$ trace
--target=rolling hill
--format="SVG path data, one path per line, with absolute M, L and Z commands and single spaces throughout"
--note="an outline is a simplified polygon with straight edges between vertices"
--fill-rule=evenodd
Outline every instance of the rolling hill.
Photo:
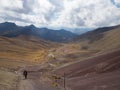
M 90 31 L 75 38 L 75 41 L 81 45 L 82 45 L 83 48 L 86 47 L 86 49 L 93 50 L 107 50 L 116 48 L 120 48 L 120 25 L 116 26 L 110 27 L 99 28 L 95 30 L 91 31 Z
M 38 61 L 38 62 L 45 59 L 46 54 L 47 56 L 47 51 L 52 48 L 56 47 L 59 45 L 56 43 L 52 43 L 41 39 L 37 39 L 33 37 L 26 36 L 22 36 L 15 38 L 11 38 L 0 36 L 0 58 L 3 59 L 1 58 L 5 59 L 20 60 L 36 61 Z
M 55 77 L 59 77 L 62 79 L 57 81 L 59 84 L 63 86 L 63 81 L 64 81 L 63 77 L 65 77 L 66 87 L 67 88 L 71 90 L 81 90 L 79 89 L 86 90 L 119 90 L 120 88 L 120 75 L 119 77 L 120 71 L 120 53 L 120 49 L 112 51 L 111 52 L 103 53 L 97 56 L 92 57 L 85 60 L 76 62 L 56 69 L 53 73 L 57 76 Z

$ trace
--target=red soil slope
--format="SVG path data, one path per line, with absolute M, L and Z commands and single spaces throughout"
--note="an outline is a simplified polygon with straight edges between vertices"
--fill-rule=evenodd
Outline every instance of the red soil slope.
M 96 56 L 80 62 L 77 62 L 73 64 L 62 67 L 56 70 L 57 71 L 53 72 L 59 76 L 63 76 L 64 72 L 66 76 L 66 86 L 72 90 L 120 90 L 120 50 L 117 50 L 107 53 Z M 57 81 L 62 85 L 62 84 L 61 80 Z

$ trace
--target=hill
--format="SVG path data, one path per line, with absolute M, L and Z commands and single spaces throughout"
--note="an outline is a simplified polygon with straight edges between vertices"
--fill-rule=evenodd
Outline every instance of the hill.
M 65 66 L 63 66 L 57 69 L 53 72 L 57 77 L 61 77 L 65 77 L 66 81 L 66 88 L 69 88 L 71 90 L 81 90 L 79 89 L 88 90 L 116 90 L 114 89 L 119 90 L 120 88 L 120 75 L 119 77 L 120 71 L 120 55 L 120 49 L 118 50 L 116 50 L 109 52 L 103 54 L 102 52 L 100 55 L 89 58 L 85 60 L 76 62 Z M 60 79 L 62 80 L 58 80 L 58 82 L 60 85 L 64 85 L 63 84 L 64 79 L 62 78 Z
M 20 36 L 16 38 L 15 36 L 15 38 L 11 38 L 0 36 L 0 58 L 3 59 L 1 58 L 5 59 L 20 60 L 36 61 L 41 62 L 39 61 L 44 60 L 48 50 L 50 49 L 58 46 L 58 44 L 49 42 L 41 39 L 37 39 L 33 37 L 25 36 Z
M 120 48 L 120 38 L 119 40 L 120 36 L 120 25 L 116 26 L 110 27 L 99 28 L 95 30 L 91 31 L 88 32 L 81 35 L 76 38 L 75 37 L 75 41 L 81 45 L 82 45 L 83 49 L 85 48 L 87 49 L 94 50 L 92 49 L 97 50 L 107 50 L 116 48 Z
M 94 39 L 98 39 L 103 37 L 101 35 L 105 32 L 118 28 L 120 28 L 120 25 L 117 26 L 107 27 L 100 28 L 93 30 L 87 32 L 83 34 L 78 36 L 79 37 L 74 38 L 76 39 L 77 42 L 77 40 L 80 41 L 88 39 L 90 42 L 94 41 Z
M 33 25 L 23 27 L 19 26 L 16 25 L 16 24 L 8 22 L 4 22 L 6 23 L 1 23 L 0 26 L 0 36 L 12 37 L 16 37 L 22 35 L 33 36 L 39 38 L 40 38 L 51 41 L 58 42 L 65 42 L 76 36 L 77 36 L 77 35 L 71 32 L 64 30 L 65 29 L 59 30 L 54 30 L 46 28 L 38 28 Z

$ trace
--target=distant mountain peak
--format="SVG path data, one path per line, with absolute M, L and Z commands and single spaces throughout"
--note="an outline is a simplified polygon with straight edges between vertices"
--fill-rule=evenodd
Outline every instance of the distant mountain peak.
M 3 22 L 5 23 L 0 23 L 6 25 L 16 26 L 16 24 L 11 22 Z
M 61 31 L 67 31 L 65 29 L 61 29 Z
M 30 25 L 28 26 L 32 28 L 37 28 L 32 24 Z

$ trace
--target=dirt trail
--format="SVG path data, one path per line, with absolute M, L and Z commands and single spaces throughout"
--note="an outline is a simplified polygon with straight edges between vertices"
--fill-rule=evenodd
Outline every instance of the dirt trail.
M 35 90 L 33 86 L 33 82 L 32 82 L 29 80 L 22 80 L 20 81 L 19 90 Z
M 43 83 L 40 76 L 41 76 L 41 72 L 36 71 L 30 72 L 28 70 L 28 79 L 24 79 L 22 75 L 23 74 L 20 75 L 21 77 L 18 87 L 18 90 L 59 90 L 56 88 L 51 86 L 46 83 Z M 32 66 L 34 67 L 27 67 L 27 69 L 36 70 L 35 68 L 37 67 Z M 19 72 L 21 73 L 23 72 Z
M 56 88 L 45 85 L 44 85 L 36 80 L 32 80 L 28 79 L 29 80 L 21 80 L 19 85 L 19 89 L 17 90 L 58 90 Z

